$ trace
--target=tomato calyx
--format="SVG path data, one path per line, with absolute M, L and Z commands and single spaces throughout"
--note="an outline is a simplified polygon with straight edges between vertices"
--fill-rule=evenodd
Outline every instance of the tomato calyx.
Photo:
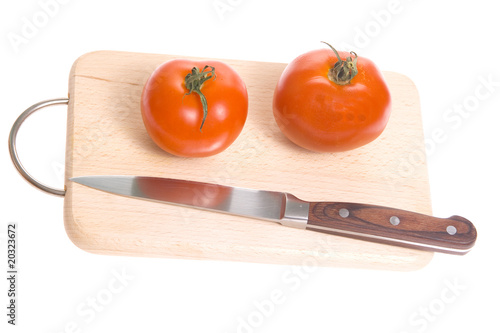
M 345 59 L 347 60 L 342 60 L 339 55 L 335 48 L 328 43 L 322 42 L 330 47 L 334 52 L 338 60 L 334 65 L 328 72 L 328 78 L 333 82 L 340 85 L 345 85 L 349 84 L 352 79 L 356 76 L 358 72 L 357 67 L 357 54 L 353 51 L 350 52 L 350 54 L 354 55 L 354 59 L 350 56 Z
M 186 75 L 184 83 L 186 87 L 189 91 L 184 96 L 191 94 L 193 91 L 199 95 L 202 105 L 203 109 L 203 119 L 199 130 L 201 132 L 206 119 L 208 113 L 208 109 L 207 102 L 206 98 L 201 91 L 204 82 L 210 79 L 216 80 L 214 79 L 216 78 L 215 67 L 206 65 L 201 71 L 198 67 L 193 67 L 190 73 Z

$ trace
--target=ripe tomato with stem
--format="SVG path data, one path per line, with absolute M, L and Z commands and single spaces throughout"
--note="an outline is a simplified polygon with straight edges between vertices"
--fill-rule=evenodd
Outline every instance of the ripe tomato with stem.
M 286 137 L 299 146 L 317 152 L 339 152 L 358 148 L 376 139 L 385 129 L 391 113 L 391 96 L 387 85 L 380 71 L 372 61 L 366 58 L 358 57 L 356 53 L 338 52 L 329 44 L 330 49 L 321 49 L 308 52 L 296 58 L 286 67 L 277 84 L 273 99 L 273 113 L 279 127 Z
M 174 155 L 185 157 L 201 157 L 214 155 L 221 152 L 230 146 L 239 135 L 246 121 L 248 109 L 248 96 L 245 84 L 239 75 L 228 65 L 219 61 L 195 61 L 183 59 L 176 59 L 165 62 L 154 71 L 144 86 L 141 99 L 141 111 L 144 124 L 152 140 L 162 149 Z

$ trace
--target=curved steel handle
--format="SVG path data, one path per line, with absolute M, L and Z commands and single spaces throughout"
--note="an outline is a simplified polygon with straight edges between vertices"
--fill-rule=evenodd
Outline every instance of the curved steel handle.
M 48 106 L 64 104 L 68 104 L 69 100 L 68 98 L 61 98 L 57 99 L 46 100 L 33 105 L 24 111 L 17 119 L 14 123 L 11 129 L 9 137 L 9 150 L 12 161 L 14 165 L 20 174 L 30 183 L 41 190 L 54 195 L 61 196 L 65 196 L 65 190 L 56 189 L 41 183 L 32 177 L 26 170 L 21 163 L 18 156 L 16 146 L 16 139 L 18 131 L 23 122 L 32 114 L 36 111 Z

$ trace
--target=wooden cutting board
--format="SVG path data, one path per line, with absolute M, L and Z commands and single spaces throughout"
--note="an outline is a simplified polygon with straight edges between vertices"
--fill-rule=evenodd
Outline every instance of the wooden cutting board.
M 66 161 L 66 178 L 87 175 L 137 175 L 166 177 L 269 190 L 290 192 L 302 199 L 312 201 L 342 201 L 374 204 L 431 214 L 431 206 L 418 93 L 413 83 L 404 75 L 384 71 L 393 99 L 393 109 L 390 121 L 382 136 L 364 147 L 345 153 L 312 153 L 292 144 L 279 130 L 274 120 L 271 107 L 273 90 L 286 64 L 230 60 L 224 60 L 240 74 L 247 85 L 249 97 L 249 115 L 241 135 L 227 150 L 215 156 L 203 158 L 181 158 L 167 154 L 154 144 L 145 130 L 140 113 L 140 98 L 143 86 L 154 69 L 160 64 L 177 56 L 104 51 L 99 51 L 83 55 L 75 62 L 70 74 Z M 98 191 L 66 181 L 65 224 L 68 235 L 77 246 L 92 253 L 118 255 L 239 261 L 283 264 L 409 270 L 420 268 L 430 261 L 432 253 L 367 242 L 353 239 L 284 227 L 275 223 L 122 197 Z

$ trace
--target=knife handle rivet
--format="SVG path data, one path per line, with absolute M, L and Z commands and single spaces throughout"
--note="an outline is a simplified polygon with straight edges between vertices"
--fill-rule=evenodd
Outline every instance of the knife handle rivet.
M 449 225 L 446 229 L 447 233 L 451 235 L 455 235 L 457 231 L 456 227 L 450 225 L 450 227 Z
M 395 226 L 399 225 L 400 221 L 400 219 L 396 216 L 391 216 L 389 220 L 391 224 Z
M 349 210 L 344 208 L 343 208 L 339 210 L 339 215 L 344 218 L 348 217 L 349 215 Z

